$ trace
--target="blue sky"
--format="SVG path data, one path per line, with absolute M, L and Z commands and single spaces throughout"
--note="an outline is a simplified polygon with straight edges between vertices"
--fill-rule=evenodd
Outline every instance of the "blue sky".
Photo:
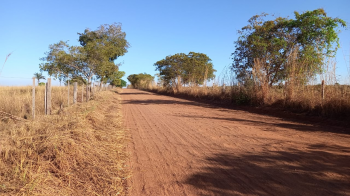
M 145 72 L 153 75 L 156 73 L 153 64 L 168 55 L 178 53 L 199 52 L 207 54 L 212 60 L 218 76 L 225 74 L 225 68 L 232 63 L 230 56 L 234 49 L 234 42 L 238 36 L 237 31 L 247 24 L 248 19 L 254 15 L 264 12 L 283 17 L 293 17 L 294 10 L 301 12 L 320 8 L 324 8 L 328 15 L 332 17 L 338 17 L 350 23 L 350 0 L 286 1 L 257 1 L 210 0 L 144 1 L 124 0 L 104 1 L 100 0 L 68 1 L 63 0 L 57 1 L 21 0 L 23 1 L 10 0 L 6 1 L 2 0 L 0 16 L 1 31 L 0 35 L 0 65 L 1 67 L 8 53 L 13 52 L 5 65 L 0 77 L 0 85 L 30 85 L 33 73 L 39 71 L 39 58 L 43 57 L 50 44 L 69 40 L 70 45 L 78 45 L 78 32 L 82 32 L 87 28 L 94 30 L 101 24 L 111 24 L 116 21 L 122 23 L 122 28 L 127 34 L 126 38 L 131 45 L 128 52 L 116 61 L 124 63 L 119 69 L 126 72 L 126 76 Z M 348 82 L 349 75 L 350 31 L 343 29 L 339 36 L 342 47 L 338 52 L 337 59 L 337 75 L 340 82 Z M 55 85 L 60 85 L 56 80 Z

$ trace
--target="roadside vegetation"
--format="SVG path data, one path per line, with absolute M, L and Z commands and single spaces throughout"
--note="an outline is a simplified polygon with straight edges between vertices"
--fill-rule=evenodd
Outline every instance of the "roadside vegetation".
M 25 87 L 0 87 L 0 111 L 2 111 L 21 118 L 26 119 L 32 119 L 32 87 L 29 86 Z M 68 104 L 67 102 L 68 92 L 66 87 L 52 86 L 52 108 L 53 114 L 58 114 L 61 108 L 65 108 Z M 44 115 L 45 113 L 44 105 L 45 93 L 45 86 L 38 86 L 34 89 L 36 90 L 35 103 L 35 113 L 38 115 Z M 79 93 L 77 97 L 77 101 L 82 103 L 82 95 L 81 97 L 82 86 L 77 89 Z M 73 93 L 70 93 L 70 99 L 72 104 L 73 97 Z M 73 87 L 70 87 L 70 91 L 73 92 Z M 8 121 L 8 119 L 1 119 L 4 121 Z M 84 100 L 86 95 L 84 91 Z
M 125 38 L 126 34 L 121 29 L 121 25 L 115 23 L 111 25 L 102 25 L 94 31 L 87 29 L 79 35 L 80 46 L 70 46 L 67 42 L 61 41 L 49 46 L 49 50 L 41 60 L 40 71 L 34 74 L 38 84 L 35 88 L 35 121 L 33 117 L 33 108 L 32 87 L 0 87 L 0 195 L 126 195 L 126 180 L 129 175 L 125 167 L 127 158 L 125 149 L 126 139 L 125 132 L 122 127 L 121 110 L 119 96 L 116 89 L 109 91 L 100 91 L 106 88 L 106 83 L 119 87 L 126 86 L 126 82 L 120 79 L 126 74 L 118 69 L 120 64 L 116 63 L 117 58 L 125 54 L 129 45 Z M 45 83 L 39 81 L 46 79 L 41 72 L 47 72 L 49 76 L 57 79 L 66 86 L 62 87 L 51 86 L 51 115 L 45 115 Z M 72 105 L 73 99 L 73 87 L 68 85 L 74 82 L 78 83 L 77 103 Z M 103 88 L 92 88 L 92 81 L 98 81 Z M 71 104 L 68 103 L 68 94 L 70 90 L 69 99 Z
M 328 17 L 323 8 L 302 13 L 295 12 L 295 19 L 279 17 L 272 20 L 265 20 L 269 16 L 264 13 L 253 17 L 248 21 L 248 25 L 239 30 L 239 37 L 235 44 L 235 50 L 232 54 L 233 63 L 223 78 L 215 78 L 213 66 L 209 57 L 204 54 L 192 52 L 186 55 L 182 53 L 170 56 L 153 64 L 159 72 L 157 85 L 148 80 L 141 81 L 146 85 L 136 87 L 156 92 L 190 97 L 240 105 L 267 106 L 280 107 L 292 111 L 346 120 L 350 120 L 350 86 L 339 84 L 335 73 L 336 65 L 334 57 L 339 47 L 339 27 L 346 27 L 346 22 L 341 19 Z M 211 88 L 205 84 L 213 79 Z
M 126 137 L 121 125 L 120 103 L 115 91 L 104 91 L 95 95 L 93 100 L 67 108 L 58 115 L 40 116 L 34 121 L 21 121 L 14 123 L 0 121 L 0 195 L 125 195 L 126 180 L 129 175 L 125 168 L 126 154 L 125 147 Z

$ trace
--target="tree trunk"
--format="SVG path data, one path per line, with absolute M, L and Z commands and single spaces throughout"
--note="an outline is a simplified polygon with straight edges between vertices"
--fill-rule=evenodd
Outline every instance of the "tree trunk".
M 181 76 L 178 76 L 177 79 L 177 91 L 179 92 L 182 85 L 181 82 Z

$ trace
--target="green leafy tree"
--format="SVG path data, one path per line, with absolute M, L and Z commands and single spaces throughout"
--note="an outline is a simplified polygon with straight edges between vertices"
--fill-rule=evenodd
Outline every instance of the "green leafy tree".
M 118 87 L 122 88 L 127 86 L 126 80 L 125 82 L 123 79 L 120 79 L 120 84 L 116 85 Z
M 206 54 L 200 53 L 190 52 L 189 54 L 179 53 L 174 55 L 168 56 L 166 58 L 156 62 L 154 65 L 159 72 L 159 77 L 162 81 L 163 85 L 171 87 L 175 90 L 179 91 L 180 87 L 183 85 L 188 84 L 192 86 L 197 85 L 201 85 L 205 82 L 214 78 L 215 77 L 214 72 L 216 71 L 213 67 L 211 60 Z
M 108 76 L 108 82 L 112 85 L 120 87 L 121 85 L 121 78 L 124 77 L 125 73 L 124 71 L 116 71 L 118 72 L 114 72 L 112 75 Z
M 213 69 L 213 65 L 210 58 L 205 54 L 201 53 L 190 52 L 187 56 L 186 61 L 184 65 L 185 75 L 184 73 L 183 79 L 184 83 L 192 86 L 196 85 L 196 86 L 204 84 L 206 85 L 205 81 L 213 79 L 215 77 L 214 73 L 217 70 Z
M 183 53 L 178 53 L 178 54 L 167 56 L 166 58 L 156 62 L 154 65 L 161 75 L 165 85 L 168 85 L 173 87 L 173 89 L 179 90 L 182 85 L 183 80 L 185 77 L 185 65 L 187 62 L 187 55 Z
M 118 70 L 118 64 L 113 63 L 119 56 L 123 56 L 127 51 L 129 44 L 125 38 L 126 34 L 121 29 L 121 25 L 116 23 L 110 25 L 102 25 L 94 31 L 87 29 L 82 33 L 79 34 L 79 41 L 82 46 L 70 46 L 65 42 L 61 41 L 58 43 L 50 45 L 45 57 L 40 59 L 45 62 L 40 64 L 41 70 L 46 71 L 51 75 L 62 80 L 70 80 L 71 78 L 80 77 L 84 78 L 90 85 L 92 77 L 96 76 L 98 78 L 102 81 L 106 81 L 108 77 Z
M 41 74 L 43 73 L 37 72 L 33 74 L 35 75 L 34 76 L 38 81 L 38 85 L 40 83 L 40 79 L 45 79 L 45 77 Z
M 86 29 L 83 33 L 79 33 L 79 41 L 82 47 L 83 46 L 86 53 L 86 61 L 87 63 L 101 81 L 103 81 L 115 72 L 118 71 L 119 64 L 115 64 L 114 61 L 119 57 L 124 55 L 129 47 L 129 43 L 125 40 L 126 33 L 121 30 L 121 24 L 115 23 L 111 25 L 101 25 L 97 30 L 93 31 Z
M 49 51 L 45 53 L 47 55 L 40 59 L 44 62 L 40 64 L 40 70 L 48 72 L 49 75 L 54 77 L 60 79 L 60 81 L 64 80 L 68 80 L 71 78 L 81 76 L 79 77 L 91 78 L 93 74 L 92 71 L 88 69 L 85 62 L 86 56 L 85 56 L 83 47 L 75 46 L 70 46 L 65 42 L 61 41 L 58 43 L 49 45 Z
M 289 77 L 289 65 L 288 61 L 290 56 L 296 52 L 297 63 L 304 65 L 299 67 L 298 71 L 312 75 L 322 72 L 322 64 L 325 58 L 334 56 L 339 46 L 339 41 L 337 27 L 340 25 L 345 28 L 346 24 L 342 19 L 328 17 L 326 13 L 322 8 L 317 10 L 309 11 L 302 13 L 295 12 L 295 19 L 291 19 L 279 17 L 274 20 L 264 20 L 267 14 L 253 16 L 249 21 L 249 25 L 242 28 L 239 32 L 240 36 L 235 43 L 235 52 L 232 54 L 233 58 L 233 64 L 232 68 L 235 72 L 239 80 L 249 80 L 252 76 L 252 72 L 256 59 L 259 59 L 260 69 L 264 74 L 265 79 L 270 86 L 276 83 L 283 81 Z
M 146 88 L 154 81 L 154 77 L 152 75 L 144 73 L 139 73 L 141 74 L 133 74 L 128 76 L 127 78 L 131 84 L 134 88 Z
M 127 78 L 133 87 L 136 87 L 137 81 L 137 74 L 131 74 L 133 75 L 129 75 Z

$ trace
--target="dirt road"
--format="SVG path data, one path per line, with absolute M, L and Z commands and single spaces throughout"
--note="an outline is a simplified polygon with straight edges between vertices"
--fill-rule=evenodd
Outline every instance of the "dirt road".
M 132 140 L 129 145 L 130 156 L 130 167 L 133 173 L 129 183 L 131 187 L 130 195 L 151 195 L 155 196 L 170 195 L 313 195 L 350 195 L 350 134 L 334 133 L 334 127 L 326 127 L 294 122 L 279 118 L 251 113 L 240 110 L 226 109 L 181 99 L 158 95 L 138 90 L 127 89 L 122 92 L 123 113 L 126 127 L 130 130 Z

